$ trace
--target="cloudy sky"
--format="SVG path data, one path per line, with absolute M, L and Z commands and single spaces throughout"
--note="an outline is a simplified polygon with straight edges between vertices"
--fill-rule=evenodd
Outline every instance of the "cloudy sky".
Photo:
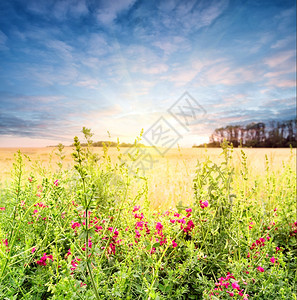
M 180 145 L 189 146 L 207 141 L 208 137 L 215 128 L 229 124 L 239 124 L 260 120 L 262 121 L 296 118 L 296 26 L 296 6 L 293 0 L 264 0 L 230 1 L 226 0 L 184 1 L 121 0 L 115 1 L 88 0 L 0 0 L 0 146 L 45 146 L 60 143 L 70 144 L 74 135 L 78 135 L 83 125 L 92 129 L 96 140 L 108 139 L 108 130 L 113 141 L 118 137 L 124 142 L 132 142 L 142 129 L 148 130 L 161 119 L 181 136 Z M 184 126 L 169 110 L 186 91 L 202 111 L 196 110 L 197 120 Z

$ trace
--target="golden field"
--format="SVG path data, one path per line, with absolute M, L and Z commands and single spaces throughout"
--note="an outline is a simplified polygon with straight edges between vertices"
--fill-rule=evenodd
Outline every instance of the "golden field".
M 200 148 L 189 148 L 171 149 L 162 157 L 155 149 L 149 148 L 145 148 L 146 153 L 148 153 L 153 161 L 150 168 L 148 162 L 144 163 L 144 167 L 149 168 L 144 172 L 148 180 L 148 195 L 153 208 L 166 208 L 173 207 L 180 201 L 186 204 L 191 203 L 193 196 L 193 180 L 195 173 L 195 169 L 198 160 L 203 161 L 208 158 L 215 163 L 219 163 L 223 159 L 221 155 L 223 149 L 214 148 L 210 149 Z M 247 165 L 249 172 L 249 179 L 254 180 L 261 177 L 265 172 L 265 167 L 266 155 L 269 162 L 270 168 L 270 172 L 278 172 L 282 167 L 283 162 L 289 162 L 295 170 L 296 162 L 296 149 L 282 149 L 260 148 L 256 149 L 246 148 L 241 149 L 235 148 L 232 154 L 233 159 L 232 161 L 235 171 L 235 175 L 238 174 L 241 164 L 241 150 L 243 150 L 247 156 Z M 56 163 L 60 160 L 56 154 L 57 148 L 51 147 L 46 148 L 20 148 L 21 152 L 29 157 L 31 161 L 25 159 L 25 164 L 28 169 L 29 165 L 38 168 L 44 167 L 45 172 L 47 169 L 53 171 L 58 168 Z M 0 148 L 0 162 L 1 174 L 0 180 L 2 183 L 10 178 L 10 173 L 14 159 L 14 154 L 20 149 L 14 148 Z M 63 168 L 71 168 L 73 164 L 71 154 L 74 148 L 66 147 L 63 150 L 65 157 L 63 164 Z M 128 149 L 123 147 L 120 152 L 115 148 L 109 148 L 108 153 L 113 163 L 117 162 L 119 153 L 125 154 Z M 102 160 L 103 152 L 103 148 L 93 148 L 94 152 L 99 154 Z M 142 173 L 142 166 L 140 162 L 137 166 Z

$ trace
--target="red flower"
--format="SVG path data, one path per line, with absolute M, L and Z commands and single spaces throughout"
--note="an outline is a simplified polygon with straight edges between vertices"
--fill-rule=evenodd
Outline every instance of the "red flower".
M 159 222 L 157 222 L 156 227 L 156 229 L 158 232 L 162 230 L 163 229 L 163 225 Z
M 240 290 L 240 286 L 239 286 L 238 282 L 233 282 L 232 284 L 232 288 L 238 290 Z
M 264 268 L 263 268 L 260 266 L 258 266 L 257 269 L 259 272 L 264 272 Z

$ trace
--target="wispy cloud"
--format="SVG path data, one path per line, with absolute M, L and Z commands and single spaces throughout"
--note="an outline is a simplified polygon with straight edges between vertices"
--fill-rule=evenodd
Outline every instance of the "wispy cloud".
M 296 14 L 295 5 L 287 2 L 278 3 L 272 2 L 253 5 L 246 3 L 235 3 L 225 0 L 215 1 L 197 0 L 181 1 L 175 0 L 157 1 L 124 0 L 114 1 L 64 0 L 58 1 L 12 0 L 6 2 L 0 14 L 1 25 L 0 38 L 0 134 L 10 141 L 32 137 L 38 141 L 42 138 L 59 141 L 67 140 L 84 126 L 92 127 L 99 137 L 109 130 L 127 140 L 138 134 L 142 127 L 147 128 L 160 116 L 167 116 L 167 110 L 187 89 L 207 111 L 207 118 L 201 123 L 194 126 L 187 136 L 187 141 L 196 134 L 206 136 L 217 126 L 223 126 L 231 123 L 289 117 L 293 116 L 296 87 L 296 30 L 295 26 Z

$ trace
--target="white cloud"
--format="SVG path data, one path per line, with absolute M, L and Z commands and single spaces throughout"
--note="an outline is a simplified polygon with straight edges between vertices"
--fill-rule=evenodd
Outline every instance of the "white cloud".
M 264 63 L 268 65 L 268 66 L 272 68 L 284 63 L 285 62 L 289 59 L 293 57 L 295 54 L 296 53 L 295 50 L 286 50 L 288 51 L 283 51 L 273 55 L 265 59 L 264 58 Z
M 6 44 L 6 43 L 8 39 L 6 35 L 0 30 L 0 50 L 7 50 L 9 49 Z
M 98 9 L 97 14 L 97 20 L 101 23 L 105 25 L 111 25 L 120 13 L 131 8 L 136 1 L 137 0 L 123 0 L 121 1 L 100 1 L 101 7 Z

